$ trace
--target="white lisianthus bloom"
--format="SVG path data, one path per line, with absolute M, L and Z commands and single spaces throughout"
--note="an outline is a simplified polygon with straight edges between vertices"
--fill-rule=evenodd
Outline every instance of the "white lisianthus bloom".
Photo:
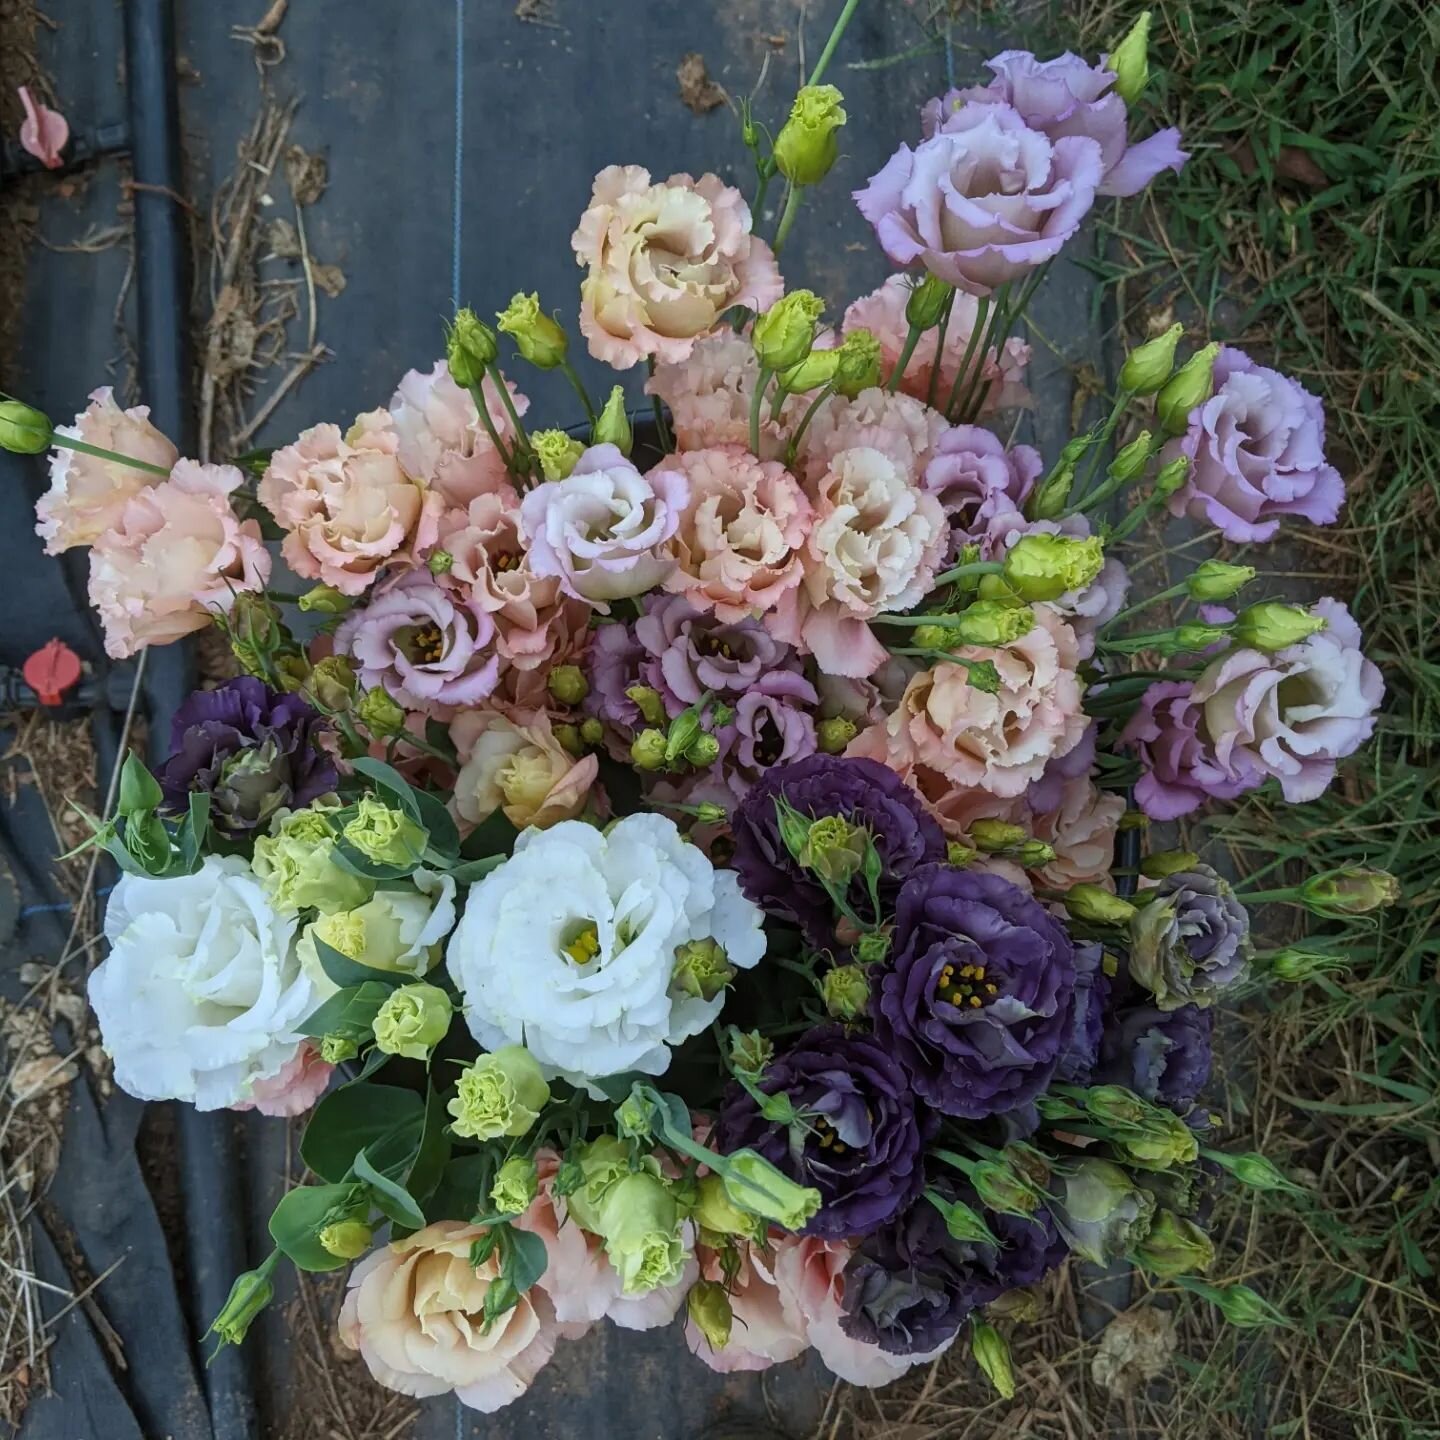
M 448 968 L 460 991 L 470 1031 L 486 1050 L 523 1043 L 550 1077 L 580 1084 L 631 1071 L 659 1076 L 669 1065 L 671 1048 L 707 1027 L 722 1008 L 723 988 L 707 998 L 676 980 L 677 953 L 691 942 L 714 941 L 734 968 L 753 968 L 765 951 L 761 911 L 741 894 L 733 873 L 715 870 L 703 852 L 683 840 L 673 822 L 659 815 L 636 813 L 602 831 L 576 820 L 521 834 L 512 857 L 471 889 L 463 915 L 447 949 Z
M 179 1099 L 209 1111 L 249 1100 L 254 1082 L 275 1076 L 294 1057 L 302 1039 L 295 1029 L 317 1005 L 314 988 L 303 972 L 294 945 L 296 919 L 277 914 L 243 858 L 211 856 L 194 875 L 159 880 L 125 874 L 112 893 L 103 926 L 111 951 L 90 977 L 89 994 L 119 1086 L 142 1100 Z

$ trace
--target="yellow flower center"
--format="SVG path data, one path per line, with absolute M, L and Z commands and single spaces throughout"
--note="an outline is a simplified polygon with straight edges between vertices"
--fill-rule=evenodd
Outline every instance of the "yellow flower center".
M 587 919 L 581 923 L 572 938 L 560 945 L 562 951 L 576 966 L 584 966 L 597 958 L 600 948 L 597 923 L 592 919 Z
M 986 972 L 985 966 L 968 964 L 958 967 L 946 963 L 941 972 L 936 989 L 936 998 L 959 1007 L 979 1008 L 998 993 L 998 986 L 985 980 Z

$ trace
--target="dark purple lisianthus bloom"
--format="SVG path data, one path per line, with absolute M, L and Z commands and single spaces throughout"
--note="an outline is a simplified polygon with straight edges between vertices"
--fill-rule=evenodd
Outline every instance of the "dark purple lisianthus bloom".
M 265 825 L 278 808 L 300 809 L 336 786 L 339 777 L 332 758 L 318 747 L 318 738 L 329 729 L 328 723 L 299 696 L 272 691 L 260 680 L 249 676 L 232 679 L 212 690 L 192 692 L 172 719 L 172 753 L 158 773 L 168 811 L 183 813 L 192 790 L 211 793 L 211 822 L 223 835 L 242 836 Z
M 960 1118 L 981 1119 L 1033 1100 L 1048 1084 L 1072 1030 L 1071 1008 L 1076 979 L 1075 949 L 1060 922 L 1024 891 L 996 875 L 931 864 L 914 871 L 897 896 L 890 965 L 880 981 L 878 1003 L 873 1004 L 877 1037 L 905 1068 L 918 1094 L 938 1110 Z
M 1167 1012 L 1144 1004 L 1114 1013 L 1106 1026 L 1101 1045 L 1100 1082 L 1122 1085 L 1147 1099 L 1181 1111 L 1187 1110 L 1206 1085 L 1211 1071 L 1213 1012 L 1189 1004 Z
M 1088 1083 L 1099 1056 L 1105 1022 L 1105 1012 L 1110 992 L 1110 982 L 1102 967 L 1104 950 L 1100 942 L 1081 942 L 1074 946 L 1076 977 L 1070 1012 L 1070 1022 L 1055 1071 L 1055 1078 L 1065 1083 L 1083 1085 Z
M 939 1210 L 922 1197 L 904 1215 L 864 1241 L 846 1268 L 841 1328 L 851 1337 L 898 1355 L 927 1355 L 947 1344 L 973 1310 L 1018 1287 L 1035 1283 L 1068 1253 L 1045 1209 L 1038 1209 L 1034 1220 L 982 1211 L 974 1191 L 941 1181 L 935 1187 L 948 1200 L 961 1200 L 983 1215 L 1003 1248 L 955 1240 L 948 1232 Z
M 1130 978 L 1151 992 L 1159 1009 L 1170 1012 L 1190 1003 L 1203 1007 L 1211 1005 L 1217 994 L 1245 977 L 1249 967 L 1249 914 L 1226 881 L 1210 867 L 1198 864 L 1194 869 L 1173 874 L 1159 883 L 1152 898 L 1138 913 L 1131 924 Z
M 732 816 L 735 851 L 732 863 L 745 896 L 771 914 L 798 923 L 812 944 L 820 947 L 834 941 L 833 905 L 817 876 L 800 865 L 780 838 L 776 802 L 779 798 L 809 820 L 837 815 L 868 831 L 882 864 L 878 887 L 882 908 L 888 908 L 901 883 L 920 864 L 945 858 L 945 838 L 937 822 L 925 812 L 916 794 L 890 769 L 868 759 L 815 755 L 806 759 L 767 770 Z M 857 915 L 870 919 L 870 902 L 864 882 L 857 875 L 847 896 Z
M 803 1233 L 833 1239 L 870 1233 L 900 1212 L 918 1195 L 924 1179 L 922 1154 L 925 1135 L 903 1072 L 873 1037 L 830 1023 L 807 1032 L 766 1068 L 759 1088 L 768 1094 L 784 1093 L 811 1128 L 792 1135 L 786 1127 L 766 1119 L 749 1093 L 734 1086 L 719 1117 L 718 1138 L 721 1154 L 751 1147 L 798 1183 L 818 1188 L 823 1204 Z

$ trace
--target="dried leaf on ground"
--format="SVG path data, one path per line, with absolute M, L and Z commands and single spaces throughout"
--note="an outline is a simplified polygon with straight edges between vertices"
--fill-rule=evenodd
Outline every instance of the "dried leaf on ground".
M 311 262 L 311 273 L 316 287 L 330 298 L 337 298 L 346 287 L 347 279 L 339 265 Z
M 1176 1350 L 1177 1340 L 1173 1313 L 1146 1304 L 1118 1316 L 1104 1329 L 1091 1366 L 1092 1377 L 1097 1384 L 1113 1395 L 1123 1397 L 1135 1394 L 1167 1369 Z
M 308 152 L 298 144 L 291 144 L 285 153 L 285 168 L 287 180 L 296 204 L 300 206 L 308 206 L 319 200 L 328 183 L 328 164 L 324 155 L 318 152 Z
M 681 100 L 693 113 L 703 114 L 725 103 L 727 99 L 727 91 L 709 76 L 704 58 L 699 52 L 690 52 L 683 57 L 676 72 Z

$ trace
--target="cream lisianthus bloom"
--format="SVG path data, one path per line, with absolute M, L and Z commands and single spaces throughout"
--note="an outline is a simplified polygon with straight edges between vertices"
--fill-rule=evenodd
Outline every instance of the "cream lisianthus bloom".
M 547 1073 L 580 1084 L 632 1070 L 657 1076 L 667 1070 L 671 1047 L 703 1030 L 722 1009 L 723 988 L 695 994 L 676 983 L 677 953 L 694 941 L 714 940 L 734 968 L 751 968 L 765 949 L 760 910 L 741 895 L 734 874 L 715 870 L 701 850 L 684 842 L 672 820 L 653 814 L 634 814 L 602 831 L 576 820 L 521 834 L 512 857 L 471 889 L 463 916 L 446 951 L 450 973 L 462 993 L 464 1013 L 472 1033 L 485 1050 L 523 1043 Z
M 532 826 L 543 828 L 574 818 L 583 810 L 598 773 L 598 760 L 593 754 L 576 759 L 561 747 L 544 712 L 516 712 L 513 719 L 497 710 L 469 710 L 455 718 L 449 731 L 462 765 L 454 783 L 454 808 L 460 819 L 474 826 L 499 808 L 517 828 Z

